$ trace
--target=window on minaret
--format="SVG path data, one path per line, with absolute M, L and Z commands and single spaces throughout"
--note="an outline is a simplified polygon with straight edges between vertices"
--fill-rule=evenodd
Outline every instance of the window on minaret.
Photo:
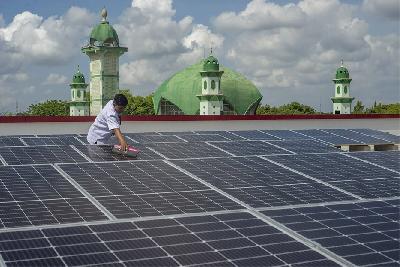
M 348 94 L 347 93 L 348 90 L 346 89 L 348 89 L 347 86 L 344 86 L 344 94 Z
M 340 94 L 340 86 L 337 86 L 337 94 Z
M 81 90 L 78 90 L 77 93 L 77 97 L 80 98 L 80 94 L 81 96 L 80 91 Z
M 211 82 L 211 89 L 215 89 L 215 82 L 213 79 Z
M 207 81 L 204 81 L 204 86 L 203 84 L 204 89 L 207 89 Z

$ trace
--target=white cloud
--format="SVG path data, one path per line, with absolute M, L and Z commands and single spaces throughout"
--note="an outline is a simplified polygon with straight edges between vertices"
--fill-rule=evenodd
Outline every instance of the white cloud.
M 380 17 L 384 17 L 385 18 L 398 20 L 400 17 L 400 2 L 397 0 L 364 0 L 362 6 L 363 9 L 367 12 Z
M 66 84 L 67 84 L 67 77 L 63 75 L 54 73 L 50 73 L 47 77 L 43 84 L 48 85 Z
M 64 63 L 71 59 L 71 56 L 75 56 L 80 54 L 78 48 L 82 45 L 83 37 L 87 38 L 88 33 L 94 22 L 94 15 L 84 9 L 77 7 L 71 7 L 63 16 L 57 17 L 53 16 L 44 20 L 42 17 L 27 11 L 16 15 L 10 24 L 0 28 L 0 41 L 3 42 L 3 49 L 7 49 L 12 51 L 19 56 L 17 59 L 21 64 L 59 64 Z
M 178 21 L 174 19 L 175 10 L 173 9 L 171 0 L 153 0 L 149 1 L 141 0 L 133 0 L 131 8 L 126 9 L 120 17 L 118 22 L 115 26 L 121 40 L 121 44 L 129 48 L 128 55 L 121 59 L 123 62 L 120 67 L 120 74 L 121 88 L 131 87 L 136 92 L 144 94 L 150 93 L 158 87 L 162 81 L 178 70 L 186 67 L 194 63 L 203 58 L 204 48 L 208 51 L 211 44 L 217 50 L 222 47 L 224 38 L 220 35 L 213 33 L 207 26 L 200 24 L 193 24 L 193 17 L 187 16 Z
M 399 78 L 394 72 L 399 72 L 399 47 L 391 37 L 371 37 L 368 30 L 368 23 L 353 14 L 358 7 L 342 3 L 337 0 L 303 0 L 294 5 L 279 5 L 261 0 L 252 0 L 243 11 L 235 13 L 223 13 L 215 18 L 213 22 L 217 32 L 225 37 L 224 45 L 225 57 L 228 63 L 251 79 L 262 91 L 265 103 L 280 104 L 295 100 L 319 107 L 320 96 L 327 110 L 331 109 L 330 97 L 333 93 L 333 84 L 331 80 L 342 58 L 354 77 L 352 94 L 369 102 L 374 100 L 363 97 L 377 90 L 370 83 L 366 82 L 378 64 L 387 74 L 387 78 L 379 77 L 373 77 L 378 84 L 386 83 L 387 93 L 379 98 L 388 102 L 392 101 L 399 84 Z
M 289 4 L 282 6 L 262 0 L 252 0 L 247 6 L 245 10 L 237 14 L 233 12 L 225 12 L 219 15 L 214 21 L 214 25 L 220 30 L 236 31 L 251 30 L 263 30 L 284 27 L 291 27 L 296 28 L 300 27 L 304 24 L 305 16 L 304 12 L 294 4 Z

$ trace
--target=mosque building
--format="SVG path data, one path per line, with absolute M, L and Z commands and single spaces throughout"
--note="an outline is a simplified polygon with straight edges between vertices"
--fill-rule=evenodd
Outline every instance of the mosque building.
M 153 95 L 154 112 L 158 115 L 254 115 L 262 99 L 262 95 L 256 86 L 241 74 L 227 67 L 221 65 L 211 49 L 210 56 L 174 74 L 160 85 Z M 107 20 L 107 10 L 103 8 L 100 23 L 92 29 L 88 44 L 80 49 L 90 58 L 90 79 L 89 86 L 85 82 L 85 78 L 78 68 L 70 84 L 71 95 L 70 110 L 70 116 L 96 116 L 106 104 L 119 91 L 119 57 L 128 51 L 128 47 L 121 47 L 117 33 Z M 335 86 L 335 94 L 332 98 L 334 114 L 350 114 L 353 97 L 350 97 L 350 84 L 352 80 L 347 69 L 343 65 L 343 60 L 341 66 L 337 69 L 335 79 L 333 79 Z

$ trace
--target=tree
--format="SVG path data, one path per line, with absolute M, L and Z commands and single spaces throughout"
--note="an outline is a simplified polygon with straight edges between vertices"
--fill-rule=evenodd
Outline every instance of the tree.
M 366 113 L 386 114 L 400 114 L 400 103 L 396 103 L 386 104 L 378 103 L 377 105 L 376 100 L 374 104 L 372 107 L 366 109 Z
M 297 102 L 291 102 L 291 103 L 276 107 L 272 107 L 269 105 L 262 106 L 262 105 L 259 106 L 256 112 L 256 114 L 262 114 L 260 115 L 269 114 L 314 114 L 316 113 L 315 109 L 309 106 L 301 104 Z
M 353 109 L 353 113 L 356 114 L 360 114 L 364 113 L 364 109 L 365 107 L 363 106 L 361 101 L 357 101 L 356 104 Z
M 60 100 L 48 100 L 46 101 L 41 103 L 35 104 L 30 105 L 26 113 L 29 115 L 52 116 L 68 116 L 69 114 L 69 103 L 68 101 Z
M 153 104 L 152 95 L 144 96 L 132 96 L 132 95 L 129 90 L 120 90 L 120 93 L 124 94 L 127 97 L 128 101 L 128 105 L 125 109 L 124 114 L 127 115 L 154 115 L 154 109 Z

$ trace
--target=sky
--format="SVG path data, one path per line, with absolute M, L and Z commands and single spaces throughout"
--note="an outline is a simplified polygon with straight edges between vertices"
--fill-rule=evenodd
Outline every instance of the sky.
M 0 0 L 0 113 L 13 112 L 25 110 L 29 105 L 51 99 L 70 99 L 69 84 L 78 65 L 89 82 L 89 58 L 79 49 L 88 43 L 90 31 L 100 20 L 100 12 L 104 5 L 108 12 L 108 20 L 117 31 L 121 45 L 130 49 L 120 59 L 120 89 L 129 89 L 134 95 L 147 95 L 155 91 L 162 82 L 178 71 L 197 62 L 209 53 L 211 45 L 220 63 L 243 74 L 257 86 L 263 95 L 263 104 L 280 105 L 295 101 L 312 106 L 318 111 L 329 112 L 332 108 L 331 98 L 334 93 L 333 76 L 342 59 L 353 80 L 350 89 L 351 95 L 368 106 L 376 101 L 386 103 L 398 102 L 400 90 L 400 0 L 301 0 L 297 1 L 277 0 L 77 0 L 64 1 L 44 0 L 24 0 L 12 1 Z

